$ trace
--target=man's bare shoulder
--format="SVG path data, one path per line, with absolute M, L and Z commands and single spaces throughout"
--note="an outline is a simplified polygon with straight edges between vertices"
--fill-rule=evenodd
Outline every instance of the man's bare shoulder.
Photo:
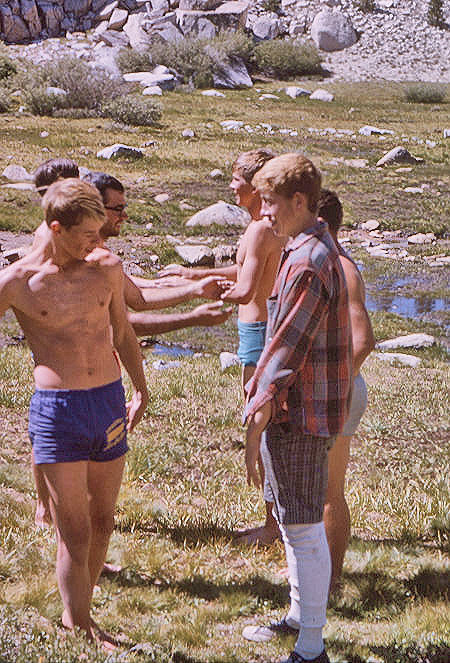
M 356 297 L 364 301 L 365 291 L 364 283 L 360 273 L 357 267 L 351 259 L 341 254 L 339 257 L 344 273 L 350 297 Z
M 251 242 L 265 248 L 266 253 L 276 250 L 280 250 L 284 243 L 282 239 L 274 233 L 271 222 L 268 218 L 265 217 L 259 220 L 253 221 L 249 224 L 246 232 L 247 238 L 247 242 Z

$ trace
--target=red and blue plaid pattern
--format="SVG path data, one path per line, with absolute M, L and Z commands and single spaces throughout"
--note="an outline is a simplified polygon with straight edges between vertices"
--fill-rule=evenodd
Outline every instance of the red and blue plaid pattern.
M 268 324 L 265 348 L 259 360 L 254 376 L 248 384 L 248 400 L 244 414 L 245 420 L 270 400 L 272 405 L 271 423 L 295 422 L 304 433 L 327 438 L 341 432 L 347 416 L 352 379 L 352 350 L 347 291 L 338 251 L 325 223 L 317 222 L 311 228 L 295 237 L 283 253 L 278 274 L 272 294 L 268 301 Z

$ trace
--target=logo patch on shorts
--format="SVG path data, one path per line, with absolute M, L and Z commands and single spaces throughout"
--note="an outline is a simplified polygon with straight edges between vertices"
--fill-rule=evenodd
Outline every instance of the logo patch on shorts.
M 126 426 L 124 418 L 121 417 L 115 420 L 110 424 L 106 430 L 106 444 L 103 450 L 107 450 L 118 444 L 124 439 L 126 431 Z

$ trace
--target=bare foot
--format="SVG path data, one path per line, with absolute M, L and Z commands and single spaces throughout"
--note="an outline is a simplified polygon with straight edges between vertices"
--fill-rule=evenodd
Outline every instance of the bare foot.
M 258 527 L 239 531 L 235 533 L 235 537 L 238 543 L 242 543 L 246 545 L 253 545 L 255 544 L 265 546 L 269 546 L 276 540 L 281 538 L 279 531 L 265 525 Z
M 86 630 L 86 636 L 88 640 L 95 640 L 107 652 L 115 651 L 122 644 L 119 639 L 116 638 L 102 629 L 100 627 L 91 617 L 90 620 L 90 625 L 88 630 Z M 73 631 L 73 627 L 70 624 L 66 611 L 64 611 L 61 618 L 62 624 L 65 629 Z
M 37 499 L 35 515 L 35 523 L 37 527 L 44 528 L 49 527 L 52 523 L 50 511 L 49 506 L 39 499 Z
M 122 571 L 123 567 L 119 565 L 116 565 L 105 562 L 101 573 L 103 575 L 116 575 L 120 573 Z

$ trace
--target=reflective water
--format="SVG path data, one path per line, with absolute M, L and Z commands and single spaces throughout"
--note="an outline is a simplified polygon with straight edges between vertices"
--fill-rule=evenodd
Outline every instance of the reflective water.
M 177 344 L 167 344 L 159 342 L 148 342 L 144 345 L 144 349 L 148 352 L 153 355 L 175 358 L 190 356 L 194 355 L 194 351 L 190 348 L 183 345 Z

